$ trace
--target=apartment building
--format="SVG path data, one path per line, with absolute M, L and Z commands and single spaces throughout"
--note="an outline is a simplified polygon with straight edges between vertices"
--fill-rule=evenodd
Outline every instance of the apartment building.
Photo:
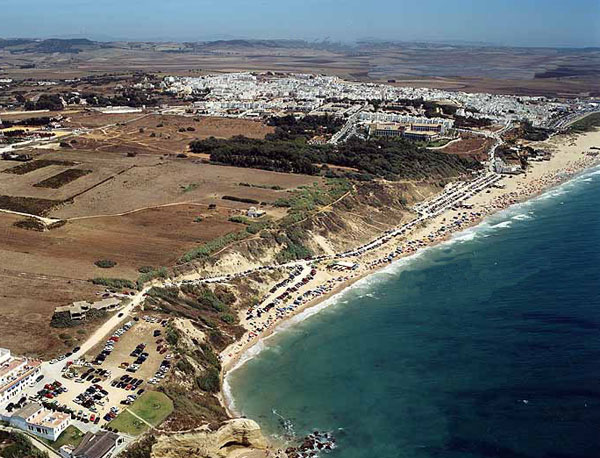
M 21 393 L 28 385 L 31 381 L 35 380 L 41 369 L 41 361 L 24 358 L 13 357 L 9 349 L 0 348 L 0 406 L 4 406 L 10 402 L 17 402 Z
M 373 137 L 401 137 L 417 141 L 431 141 L 440 137 L 445 130 L 443 124 L 423 123 L 372 123 L 369 127 L 369 134 Z

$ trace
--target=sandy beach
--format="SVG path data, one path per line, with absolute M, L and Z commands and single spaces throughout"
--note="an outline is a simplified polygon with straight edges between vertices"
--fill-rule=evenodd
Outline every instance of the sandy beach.
M 308 291 L 321 291 L 318 295 L 284 311 L 275 307 L 267 313 L 247 319 L 246 311 L 240 312 L 240 321 L 247 331 L 242 338 L 231 345 L 221 353 L 224 384 L 222 401 L 232 417 L 236 415 L 226 379 L 229 373 L 260 352 L 265 340 L 278 330 L 293 323 L 292 318 L 303 319 L 329 304 L 323 302 L 331 299 L 359 280 L 390 264 L 391 259 L 395 261 L 415 254 L 423 249 L 448 240 L 453 234 L 478 224 L 486 217 L 510 206 L 532 198 L 548 189 L 559 185 L 584 170 L 600 163 L 600 151 L 591 148 L 600 146 L 600 130 L 584 134 L 574 135 L 557 135 L 545 142 L 531 143 L 532 146 L 553 152 L 550 160 L 531 162 L 525 174 L 504 176 L 497 184 L 463 201 L 463 208 L 449 209 L 415 227 L 404 236 L 392 239 L 378 247 L 361 255 L 343 260 L 359 265 L 355 270 L 341 272 L 325 268 L 328 262 L 317 263 L 313 278 L 295 291 L 293 297 L 299 297 Z M 304 268 L 296 278 L 301 279 L 305 272 Z M 263 304 L 273 299 L 269 297 Z M 283 303 L 292 301 L 291 297 Z

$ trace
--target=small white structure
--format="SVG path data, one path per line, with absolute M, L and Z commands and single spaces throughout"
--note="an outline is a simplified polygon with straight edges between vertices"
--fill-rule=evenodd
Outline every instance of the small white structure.
M 72 458 L 72 454 L 74 450 L 74 447 L 68 444 L 61 446 L 58 451 L 60 456 L 63 458 Z
M 31 403 L 16 411 L 10 418 L 9 423 L 14 427 L 54 442 L 69 425 L 71 420 L 70 414 L 62 412 L 54 412 L 46 409 L 38 403 Z
M 335 270 L 354 270 L 358 268 L 358 264 L 353 262 L 345 261 L 340 260 L 333 263 L 330 267 Z
M 262 216 L 266 213 L 264 210 L 258 209 L 255 207 L 250 207 L 247 212 L 247 216 L 251 218 L 258 218 Z

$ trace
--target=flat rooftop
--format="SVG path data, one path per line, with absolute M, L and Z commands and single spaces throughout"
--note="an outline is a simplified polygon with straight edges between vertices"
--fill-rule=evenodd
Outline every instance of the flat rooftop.
M 70 418 L 70 414 L 65 413 L 61 412 L 54 412 L 44 409 L 42 409 L 36 416 L 28 422 L 32 424 L 38 426 L 50 428 L 55 428 L 61 424 L 66 420 Z
M 11 369 L 13 370 L 25 361 L 26 364 L 23 369 L 18 372 L 15 379 L 11 380 L 3 385 L 0 385 L 0 393 L 4 392 L 4 391 L 9 389 L 13 386 L 18 383 L 24 378 L 28 376 L 33 372 L 41 365 L 41 361 L 37 360 L 18 359 L 18 364 Z

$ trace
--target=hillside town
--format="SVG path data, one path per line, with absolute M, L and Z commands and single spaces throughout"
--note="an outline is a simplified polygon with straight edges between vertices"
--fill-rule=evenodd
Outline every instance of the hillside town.
M 280 75 L 272 73 L 260 74 L 243 72 L 195 77 L 166 77 L 159 85 L 165 91 L 184 98 L 193 98 L 199 94 L 204 95 L 205 100 L 192 103 L 194 108 L 207 114 L 216 115 L 236 113 L 241 116 L 259 117 L 268 112 L 293 112 L 315 114 L 329 113 L 350 116 L 366 101 L 377 101 L 384 105 L 407 107 L 402 102 L 420 100 L 427 102 L 441 102 L 455 106 L 457 115 L 478 119 L 485 118 L 498 122 L 528 120 L 534 126 L 549 127 L 561 116 L 570 111 L 583 111 L 596 108 L 599 104 L 584 99 L 580 100 L 561 101 L 544 97 L 502 95 L 395 86 L 390 84 L 363 83 L 344 80 L 338 77 L 309 74 L 298 74 Z M 409 110 L 416 116 L 420 113 L 416 110 Z

